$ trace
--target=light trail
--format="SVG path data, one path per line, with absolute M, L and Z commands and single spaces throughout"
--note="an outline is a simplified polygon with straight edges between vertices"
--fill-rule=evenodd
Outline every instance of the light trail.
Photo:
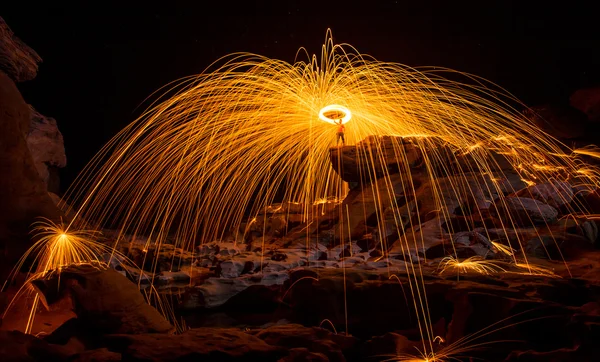
M 566 158 L 565 146 L 530 122 L 515 108 L 523 105 L 504 90 L 478 77 L 442 68 L 412 68 L 401 64 L 377 61 L 346 44 L 335 44 L 328 30 L 320 55 L 310 55 L 302 49 L 293 63 L 245 53 L 236 53 L 220 59 L 200 75 L 188 77 L 168 86 L 160 97 L 135 121 L 124 129 L 99 152 L 82 173 L 65 198 L 77 209 L 71 225 L 119 229 L 121 236 L 147 236 L 147 246 L 158 250 L 169 238 L 182 248 L 191 249 L 199 243 L 222 240 L 229 230 L 247 231 L 247 221 L 260 219 L 275 202 L 303 204 L 305 224 L 310 225 L 318 213 L 312 208 L 326 200 L 343 200 L 349 189 L 329 163 L 330 148 L 335 145 L 336 126 L 328 122 L 339 115 L 346 123 L 346 146 L 367 139 L 372 141 L 362 157 L 369 161 L 361 173 L 362 179 L 374 182 L 373 193 L 379 230 L 385 230 L 382 217 L 385 210 L 393 210 L 392 219 L 398 230 L 408 230 L 398 240 L 403 251 L 416 250 L 424 245 L 423 234 L 414 230 L 433 214 L 448 224 L 452 214 L 447 201 L 452 198 L 468 199 L 479 193 L 494 194 L 496 207 L 507 210 L 506 195 L 518 191 L 506 181 L 498 154 L 513 167 L 519 178 L 530 185 L 558 181 L 571 181 L 592 189 L 599 186 L 598 172 L 591 168 L 583 168 L 575 156 L 592 153 L 579 151 Z M 407 252 L 405 256 L 408 283 L 423 340 L 423 355 L 433 361 L 433 336 L 421 263 Z M 419 183 L 430 182 L 429 192 L 436 209 L 423 212 L 422 205 L 416 205 L 416 216 L 403 226 L 396 195 L 402 194 L 407 202 L 418 202 Z M 393 176 L 386 169 L 381 177 L 375 165 L 381 161 L 383 136 L 405 137 L 391 139 L 401 181 L 392 182 Z M 445 267 L 487 273 L 500 269 L 479 260 L 458 262 L 456 258 L 445 260 Z M 417 176 L 409 165 L 404 140 L 408 140 L 422 155 L 421 171 Z M 344 218 L 350 218 L 348 211 L 339 207 L 341 243 L 351 240 L 341 226 Z M 518 252 L 528 265 L 524 250 L 514 251 L 495 246 L 516 260 Z M 519 228 L 517 221 L 510 217 L 502 221 L 502 228 Z M 480 205 L 471 205 L 472 215 L 484 215 Z M 389 243 L 395 240 L 380 240 L 384 258 Z M 584 205 L 569 211 L 587 214 Z M 387 181 L 379 185 L 374 181 L 379 177 Z M 467 81 L 461 82 L 450 80 L 458 77 Z

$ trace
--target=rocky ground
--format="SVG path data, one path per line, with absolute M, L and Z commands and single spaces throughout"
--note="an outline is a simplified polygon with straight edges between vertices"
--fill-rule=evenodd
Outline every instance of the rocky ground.
M 528 186 L 505 169 L 497 170 L 506 177 L 496 194 L 486 194 L 481 187 L 470 187 L 482 193 L 445 195 L 448 213 L 432 212 L 431 185 L 418 176 L 421 163 L 417 154 L 413 164 L 414 198 L 400 196 L 401 171 L 389 169 L 391 175 L 354 187 L 343 201 L 330 200 L 311 206 L 312 221 L 302 222 L 303 205 L 288 203 L 275 205 L 232 232 L 222 241 L 201 244 L 192 250 L 182 250 L 175 241 L 155 249 L 143 237 L 122 237 L 117 244 L 118 231 L 104 230 L 104 242 L 116 248 L 120 255 L 105 257 L 112 269 L 73 267 L 50 279 L 33 284 L 45 297 L 43 301 L 62 318 L 46 319 L 45 334 L 40 339 L 12 332 L 3 335 L 9 341 L 18 341 L 24 348 L 10 352 L 21 353 L 35 360 L 39 353 L 58 356 L 57 360 L 174 361 L 207 358 L 211 360 L 276 360 L 289 361 L 320 360 L 380 360 L 418 354 L 424 345 L 441 356 L 492 361 L 592 361 L 599 351 L 596 341 L 600 331 L 600 255 L 597 222 L 572 213 L 575 206 L 585 204 L 588 211 L 597 214 L 600 198 L 595 190 L 582 190 L 566 182 L 555 181 Z M 351 183 L 357 161 L 353 154 L 365 144 L 331 150 L 346 172 L 341 175 Z M 397 192 L 395 204 L 375 205 L 372 188 L 385 181 Z M 169 301 L 176 317 L 170 325 L 162 315 L 145 303 L 142 294 Z M 484 273 L 451 268 L 449 256 L 463 260 L 473 258 L 490 263 Z M 472 185 L 490 181 L 477 173 L 459 178 Z M 386 222 L 387 214 L 400 215 L 401 222 Z M 428 339 L 422 340 L 423 325 L 431 326 Z M 423 305 L 430 323 L 421 324 Z M 391 137 L 380 139 L 384 151 Z M 380 220 L 374 225 L 369 221 L 377 214 Z
M 186 323 L 184 333 L 173 335 L 173 329 L 156 310 L 147 306 L 136 285 L 123 276 L 123 268 L 102 271 L 80 267 L 64 271 L 59 281 L 52 279 L 39 286 L 53 312 L 63 319 L 46 319 L 49 333 L 38 338 L 18 332 L 1 331 L 2 346 L 19 346 L 0 351 L 5 360 L 63 360 L 86 361 L 176 361 L 206 358 L 210 360 L 280 360 L 287 361 L 322 360 L 381 360 L 405 353 L 414 354 L 422 347 L 410 289 L 413 278 L 399 259 L 375 260 L 359 250 L 352 256 L 340 258 L 332 254 L 322 260 L 311 260 L 294 249 L 280 249 L 263 258 L 262 272 L 258 266 L 261 258 L 256 252 L 240 250 L 232 244 L 210 244 L 203 247 L 177 270 L 158 272 L 153 282 L 162 295 L 172 297 L 177 313 Z M 597 340 L 600 335 L 600 282 L 598 278 L 600 251 L 592 250 L 581 254 L 567 265 L 563 262 L 535 259 L 536 263 L 553 271 L 556 276 L 529 275 L 514 271 L 500 272 L 491 275 L 439 273 L 437 258 L 421 263 L 424 287 L 435 336 L 440 336 L 433 345 L 438 351 L 491 361 L 592 361 L 598 351 Z M 249 260 L 255 260 L 256 268 L 247 267 Z M 63 313 L 70 309 L 76 311 L 73 317 Z M 67 297 L 56 295 L 55 290 L 62 290 Z M 478 347 L 464 352 L 458 348 Z M 163 255 L 173 254 L 166 247 Z

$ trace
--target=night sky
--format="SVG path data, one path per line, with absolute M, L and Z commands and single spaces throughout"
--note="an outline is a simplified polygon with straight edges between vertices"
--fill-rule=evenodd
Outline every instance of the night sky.
M 26 100 L 45 115 L 56 118 L 65 139 L 68 166 L 61 174 L 64 189 L 101 146 L 142 112 L 144 99 L 164 84 L 185 76 L 199 73 L 217 58 L 232 52 L 252 52 L 292 62 L 298 48 L 304 46 L 312 53 L 319 52 L 327 28 L 332 28 L 335 42 L 350 43 L 360 51 L 381 60 L 416 66 L 442 66 L 482 76 L 503 87 L 529 105 L 568 102 L 568 97 L 575 89 L 600 84 L 600 35 L 594 1 L 561 1 L 562 6 L 539 1 L 364 1 L 358 6 L 355 2 L 265 1 L 214 1 L 209 7 L 207 1 L 163 2 L 159 7 L 146 4 L 110 6 L 103 2 L 97 7 L 64 7 L 27 3 L 0 9 L 0 14 L 19 38 L 38 52 L 43 59 L 37 79 L 18 85 Z

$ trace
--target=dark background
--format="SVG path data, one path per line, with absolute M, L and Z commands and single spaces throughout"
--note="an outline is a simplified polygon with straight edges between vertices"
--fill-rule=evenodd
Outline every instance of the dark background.
M 163 2 L 159 5 L 123 1 L 116 6 L 100 1 L 98 6 L 63 6 L 25 2 L 0 7 L 0 14 L 17 35 L 44 58 L 37 79 L 19 84 L 25 99 L 43 114 L 56 118 L 65 140 L 68 165 L 61 173 L 63 190 L 101 146 L 144 110 L 146 97 L 168 82 L 200 72 L 217 58 L 232 52 L 252 52 L 292 62 L 298 48 L 304 45 L 311 54 L 319 51 L 327 28 L 332 28 L 335 42 L 350 43 L 360 51 L 381 60 L 416 66 L 442 66 L 482 76 L 508 90 L 528 105 L 547 103 L 566 103 L 570 94 L 578 88 L 600 84 L 600 31 L 594 1 L 561 1 L 556 3 L 531 1 L 493 1 L 465 2 L 443 1 L 365 1 L 361 2 L 259 1 L 199 1 Z

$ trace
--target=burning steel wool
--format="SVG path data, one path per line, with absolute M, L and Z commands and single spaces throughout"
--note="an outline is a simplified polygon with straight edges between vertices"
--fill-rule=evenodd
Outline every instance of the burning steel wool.
M 377 61 L 346 44 L 334 44 L 329 31 L 319 56 L 300 51 L 294 64 L 243 52 L 222 58 L 203 73 L 177 82 L 138 119 L 124 129 L 94 158 L 66 198 L 76 208 L 68 229 L 75 230 L 83 225 L 119 230 L 119 238 L 130 237 L 146 240 L 145 249 L 159 251 L 164 244 L 173 242 L 183 250 L 193 250 L 198 244 L 221 240 L 233 230 L 240 231 L 237 242 L 242 243 L 246 232 L 266 214 L 278 212 L 275 204 L 298 208 L 299 222 L 308 231 L 328 206 L 336 216 L 334 231 L 337 242 L 349 245 L 370 231 L 377 236 L 375 242 L 381 249 L 379 260 L 385 260 L 393 248 L 401 249 L 409 279 L 410 304 L 415 309 L 423 342 L 421 357 L 406 360 L 439 361 L 450 357 L 436 357 L 435 339 L 425 291 L 422 267 L 428 256 L 421 258 L 411 250 L 425 250 L 425 234 L 432 230 L 446 229 L 446 245 L 454 252 L 439 264 L 443 272 L 492 274 L 511 270 L 538 275 L 553 275 L 550 271 L 529 264 L 522 242 L 541 233 L 532 227 L 527 235 L 511 231 L 534 225 L 548 226 L 552 238 L 551 222 L 561 214 L 577 215 L 579 221 L 592 217 L 583 203 L 573 202 L 572 188 L 585 192 L 600 186 L 597 170 L 579 160 L 578 155 L 592 152 L 573 151 L 526 120 L 514 107 L 521 104 L 504 90 L 475 76 L 438 68 L 415 69 L 400 64 Z M 43 260 L 59 260 L 51 267 L 96 258 L 84 243 L 62 229 L 53 229 L 52 243 L 59 243 L 66 234 L 71 242 Z M 460 255 L 460 247 L 478 243 L 497 254 L 501 261 L 486 261 L 486 256 Z M 348 177 L 344 151 L 352 150 L 359 161 L 354 180 Z M 458 213 L 473 231 L 466 232 L 452 223 Z M 370 227 L 352 221 L 358 215 L 366 215 L 369 204 Z M 548 194 L 557 195 L 552 207 L 538 200 Z M 336 134 L 344 136 L 344 147 L 336 147 Z M 311 248 L 312 237 L 305 231 L 306 250 Z M 513 170 L 509 176 L 503 162 Z M 450 80 L 458 76 L 466 82 Z M 492 214 L 495 225 L 487 222 Z M 529 198 L 524 192 L 538 196 Z

